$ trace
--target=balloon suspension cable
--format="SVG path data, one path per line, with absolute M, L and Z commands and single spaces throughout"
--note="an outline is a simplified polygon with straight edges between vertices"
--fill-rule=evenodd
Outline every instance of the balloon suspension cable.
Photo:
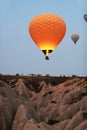
M 48 54 L 49 56 L 49 50 L 46 50 L 46 55 L 45 59 L 48 60 L 49 60 Z

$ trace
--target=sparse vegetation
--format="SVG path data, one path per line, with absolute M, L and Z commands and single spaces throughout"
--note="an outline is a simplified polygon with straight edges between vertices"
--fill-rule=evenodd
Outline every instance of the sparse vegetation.
M 29 76 L 27 76 L 21 75 L 17 73 L 16 75 L 2 75 L 1 73 L 0 78 L 0 80 L 2 80 L 8 83 L 9 85 L 10 81 L 11 80 L 15 79 L 17 81 L 19 79 L 23 79 L 25 84 L 27 87 L 28 88 L 32 88 L 30 87 L 31 85 L 33 89 L 32 90 L 36 92 L 39 92 L 40 90 L 39 86 L 38 88 L 40 82 L 42 81 L 46 81 L 45 82 L 48 86 L 49 83 L 54 86 L 62 83 L 66 81 L 74 78 L 74 76 L 70 77 L 63 75 L 65 76 L 51 76 L 48 74 L 47 74 L 44 76 L 43 76 L 40 74 L 36 75 L 32 74 Z M 84 78 L 87 79 L 87 77 Z

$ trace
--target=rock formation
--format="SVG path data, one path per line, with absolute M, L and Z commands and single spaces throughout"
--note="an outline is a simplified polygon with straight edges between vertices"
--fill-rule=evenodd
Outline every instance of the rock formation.
M 50 84 L 46 84 L 45 81 L 39 82 L 38 91 L 31 90 L 31 85 L 30 88 L 26 86 L 24 79 L 13 80 L 8 83 L 8 84 L 4 81 L 0 80 L 0 130 L 87 130 L 87 78 L 83 78 L 75 77 L 62 83 L 54 86 Z

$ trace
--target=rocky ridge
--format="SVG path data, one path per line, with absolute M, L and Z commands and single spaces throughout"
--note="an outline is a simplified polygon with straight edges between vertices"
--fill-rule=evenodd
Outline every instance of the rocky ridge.
M 17 80 L 13 79 L 7 84 L 5 81 L 0 80 L 0 130 L 49 130 L 87 130 L 87 78 L 83 78 L 75 77 L 62 83 L 54 86 L 50 83 L 48 84 L 47 85 L 45 81 L 40 81 L 38 86 L 40 91 L 38 92 L 34 91 L 33 86 L 30 86 L 30 90 L 26 85 L 24 79 L 21 78 Z

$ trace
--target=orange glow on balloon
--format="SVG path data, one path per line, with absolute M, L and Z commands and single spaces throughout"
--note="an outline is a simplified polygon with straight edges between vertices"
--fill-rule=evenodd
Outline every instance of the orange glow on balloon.
M 48 57 L 48 56 L 57 46 L 62 40 L 65 34 L 66 30 L 66 25 L 64 21 L 61 17 L 54 14 L 41 14 L 36 16 L 31 20 L 31 22 L 29 24 L 29 32 L 32 38 L 35 43 L 44 53 L 47 57 Z

